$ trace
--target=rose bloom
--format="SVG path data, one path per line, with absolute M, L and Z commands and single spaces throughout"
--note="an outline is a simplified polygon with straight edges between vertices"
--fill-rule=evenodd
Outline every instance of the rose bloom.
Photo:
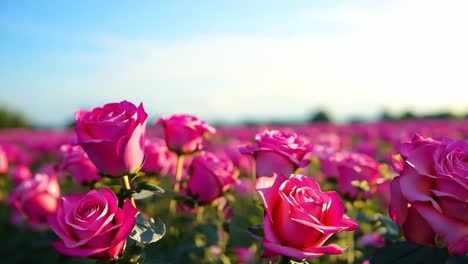
M 166 145 L 165 141 L 161 139 L 156 139 L 152 140 L 146 140 L 145 150 L 146 156 L 143 166 L 141 171 L 151 173 L 156 173 L 163 176 L 175 174 L 177 161 L 177 155 L 169 150 Z
M 344 213 L 345 209 L 344 205 L 337 193 L 332 191 L 328 192 L 322 192 L 317 182 L 312 178 L 298 174 L 292 175 L 289 179 L 279 173 L 271 177 L 260 177 L 257 181 L 256 187 L 265 207 L 263 248 L 264 247 L 263 257 L 274 257 L 278 255 L 282 255 L 300 259 L 316 258 L 325 254 L 342 254 L 345 249 L 335 244 L 323 245 L 333 234 L 344 230 L 349 231 L 359 229 L 358 225 Z
M 6 151 L 0 145 L 0 174 L 2 174 L 8 172 L 9 165 L 8 158 Z
M 92 162 L 84 151 L 80 145 L 73 146 L 69 144 L 60 146 L 61 161 L 60 168 L 70 173 L 74 181 L 83 184 L 88 184 L 99 181 L 101 178 L 96 167 Z
M 24 181 L 28 180 L 32 178 L 32 174 L 28 166 L 24 165 L 18 165 L 12 168 L 10 174 L 11 178 L 15 185 L 19 185 Z
M 120 176 L 127 173 L 136 171 L 141 166 L 144 159 L 144 149 L 147 114 L 144 109 L 142 103 L 137 107 L 133 104 L 127 101 L 123 101 L 119 103 L 112 103 L 106 104 L 102 107 L 96 107 L 90 111 L 86 110 L 80 110 L 75 113 L 76 125 L 75 131 L 77 138 L 77 142 L 84 150 L 100 172 L 113 176 Z
M 192 162 L 190 179 L 188 180 L 186 190 L 188 194 L 196 198 L 203 204 L 209 204 L 215 199 L 222 196 L 223 192 L 229 189 L 232 184 L 238 176 L 238 172 L 234 167 L 231 161 L 221 158 L 210 152 L 202 151 L 200 155 L 195 157 Z
M 257 143 L 257 146 L 250 145 L 244 148 L 240 148 L 241 153 L 254 155 L 256 163 L 256 173 L 257 177 L 272 175 L 274 173 L 289 175 L 293 173 L 299 168 L 305 167 L 311 162 L 303 157 L 310 151 L 312 147 L 310 144 L 306 144 L 298 135 L 292 132 L 291 133 L 274 130 L 265 130 L 265 131 L 256 135 L 255 139 Z
M 43 228 L 48 216 L 56 212 L 58 200 L 60 196 L 60 188 L 56 177 L 43 173 L 37 173 L 34 177 L 20 183 L 8 196 L 8 204 L 18 213 L 24 216 L 33 228 L 39 229 Z
M 213 134 L 217 131 L 213 127 L 209 126 L 205 121 L 200 120 L 193 116 L 182 114 L 177 114 L 170 117 L 163 117 L 157 120 L 156 124 L 162 124 L 165 132 L 165 140 L 167 145 L 170 150 L 179 154 L 188 154 L 196 152 L 202 149 L 203 138 L 205 134 Z
M 446 244 L 451 254 L 462 255 L 468 253 L 468 141 L 445 139 L 441 141 L 430 139 L 425 139 L 418 135 L 413 138 L 411 143 L 407 144 L 406 153 L 401 154 L 405 161 L 403 168 L 398 177 L 394 178 L 391 184 L 391 198 L 389 211 L 392 219 L 401 226 L 406 239 L 427 246 L 436 246 L 437 236 Z
M 59 204 L 56 214 L 48 218 L 48 222 L 52 229 L 62 240 L 51 243 L 57 251 L 64 255 L 75 257 L 86 257 L 102 259 L 113 259 L 118 257 L 122 253 L 126 240 L 135 226 L 137 210 L 127 198 L 121 208 L 118 207 L 118 198 L 111 190 L 106 187 L 99 190 L 92 190 L 85 194 L 79 194 L 69 195 L 61 198 Z

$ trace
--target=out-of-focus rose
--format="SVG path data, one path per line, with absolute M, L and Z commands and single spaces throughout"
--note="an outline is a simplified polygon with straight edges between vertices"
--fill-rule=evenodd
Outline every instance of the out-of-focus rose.
M 73 146 L 69 144 L 60 146 L 61 158 L 61 162 L 60 167 L 61 169 L 69 172 L 74 180 L 79 183 L 84 184 L 88 184 L 99 181 L 101 178 L 96 167 L 92 162 L 84 151 L 81 146 L 77 145 Z
M 146 158 L 141 171 L 151 173 L 156 173 L 163 176 L 168 175 L 175 175 L 177 160 L 177 155 L 169 150 L 164 140 L 158 139 L 148 140 L 147 139 L 145 148 Z
M 170 150 L 179 154 L 190 154 L 202 150 L 203 136 L 208 133 L 213 134 L 216 130 L 204 121 L 200 120 L 193 116 L 182 114 L 177 114 L 170 117 L 163 117 L 157 120 L 156 124 L 162 124 L 164 128 L 166 144 Z
M 24 165 L 18 165 L 14 167 L 13 167 L 10 172 L 11 178 L 15 185 L 18 185 L 22 183 L 23 181 L 28 180 L 31 178 L 32 178 L 32 174 L 28 166 Z
M 202 151 L 200 155 L 194 158 L 192 162 L 191 175 L 187 183 L 187 193 L 192 196 L 197 198 L 202 204 L 209 204 L 215 199 L 221 196 L 231 185 L 235 180 L 238 175 L 238 171 L 234 169 L 232 162 L 218 157 L 214 153 Z
M 322 169 L 327 177 L 337 178 L 338 182 L 338 186 L 340 193 L 347 195 L 352 198 L 357 198 L 366 199 L 372 196 L 375 192 L 377 187 L 381 180 L 380 168 L 380 164 L 378 163 L 371 157 L 361 153 L 346 151 L 338 151 L 319 157 Z M 363 182 L 364 180 L 367 184 L 368 190 L 363 190 L 362 188 L 354 186 L 352 183 L 354 181 Z
M 220 144 L 216 144 L 209 149 L 208 150 L 223 158 L 231 160 L 235 166 L 239 169 L 240 173 L 246 175 L 252 175 L 254 168 L 255 161 L 253 157 L 249 155 L 245 155 L 241 154 L 239 150 L 239 146 L 244 145 L 240 140 L 231 139 L 227 141 Z
M 64 255 L 76 257 L 88 257 L 102 259 L 113 259 L 118 257 L 123 250 L 126 240 L 129 236 L 136 222 L 136 215 L 138 211 L 130 202 L 128 199 L 124 201 L 122 208 L 118 208 L 118 200 L 115 194 L 109 188 L 105 188 L 98 190 L 92 190 L 86 194 L 77 194 L 61 197 L 56 214 L 49 217 L 48 222 L 54 232 L 63 240 L 54 242 L 51 244 L 57 251 Z
M 367 233 L 360 237 L 357 242 L 357 245 L 361 247 L 367 247 L 369 246 L 378 248 L 383 247 L 385 246 L 385 242 L 384 238 L 380 236 L 377 232 L 370 232 L 372 233 Z
M 311 161 L 303 157 L 310 151 L 312 147 L 310 144 L 306 144 L 297 134 L 275 130 L 265 130 L 265 131 L 256 135 L 255 139 L 257 143 L 257 146 L 250 145 L 244 148 L 240 148 L 241 153 L 254 155 L 256 163 L 256 173 L 257 177 L 272 175 L 274 173 L 289 175 L 293 173 L 299 168 L 307 166 Z
M 241 197 L 250 197 L 253 193 L 255 189 L 255 183 L 249 178 L 240 178 L 235 181 L 232 187 L 232 189 L 235 193 Z
M 144 109 L 142 103 L 137 107 L 133 104 L 127 101 L 123 101 L 119 103 L 112 103 L 106 104 L 102 107 L 96 107 L 90 111 L 84 110 L 80 110 L 75 113 L 76 125 L 75 131 L 77 138 L 77 143 L 82 147 L 99 171 L 106 174 L 114 176 L 119 176 L 137 170 L 141 166 L 144 159 L 144 149 L 147 114 Z
M 263 257 L 271 257 L 282 255 L 297 258 L 314 258 L 326 254 L 342 254 L 344 249 L 335 244 L 322 245 L 334 234 L 344 230 L 349 231 L 359 229 L 358 225 L 344 213 L 345 206 L 336 192 L 322 192 L 314 179 L 299 174 L 293 175 L 289 178 L 275 173 L 273 177 L 260 177 L 257 181 L 256 187 L 265 207 L 264 230 L 264 238 L 263 242 L 264 250 Z
M 239 264 L 248 263 L 249 261 L 253 261 L 255 256 L 255 252 L 251 249 L 246 247 L 236 247 L 238 248 L 233 248 L 232 251 L 236 254 L 237 260 L 237 262 L 235 263 Z
M 3 150 L 2 146 L 0 146 L 0 174 L 4 174 L 4 173 L 8 172 L 9 165 L 8 160 L 8 159 L 6 151 Z
M 430 139 L 425 139 L 420 136 L 415 136 L 407 146 L 411 147 L 407 153 L 402 154 L 405 161 L 403 169 L 399 176 L 394 179 L 391 184 L 392 195 L 390 205 L 390 215 L 393 220 L 402 227 L 406 239 L 421 244 L 434 247 L 438 236 L 447 245 L 450 254 L 462 255 L 468 253 L 468 141 L 444 139 L 442 142 Z
M 56 177 L 41 173 L 37 173 L 34 177 L 24 181 L 11 192 L 8 197 L 8 204 L 17 212 L 25 216 L 32 228 L 43 228 L 48 216 L 55 213 L 60 195 L 60 188 Z

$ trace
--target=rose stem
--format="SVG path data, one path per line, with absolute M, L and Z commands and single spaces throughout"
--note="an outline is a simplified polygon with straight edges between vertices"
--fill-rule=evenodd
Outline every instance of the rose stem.
M 126 175 L 122 177 L 122 180 L 124 189 L 130 191 L 131 189 L 130 183 L 128 175 Z M 132 205 L 136 208 L 136 205 L 133 197 L 130 196 L 130 201 Z
M 180 190 L 181 179 L 182 175 L 183 167 L 183 160 L 184 156 L 182 155 L 178 155 L 176 171 L 176 180 L 173 191 L 177 195 Z M 175 215 L 176 212 L 177 200 L 171 200 L 170 203 L 170 208 L 169 206 L 170 213 L 171 215 Z
M 355 246 L 354 235 L 355 231 L 348 231 L 346 234 L 348 248 L 347 249 L 347 264 L 354 264 L 355 258 Z M 357 216 L 356 212 L 357 208 L 353 206 L 353 202 L 348 203 L 349 207 L 348 205 L 349 212 L 348 210 L 348 216 L 352 219 L 353 219 Z

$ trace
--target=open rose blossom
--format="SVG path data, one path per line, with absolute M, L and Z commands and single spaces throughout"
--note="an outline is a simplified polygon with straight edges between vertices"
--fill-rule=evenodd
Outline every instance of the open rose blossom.
M 267 130 L 256 135 L 255 139 L 257 143 L 257 146 L 250 145 L 244 148 L 240 148 L 241 153 L 254 155 L 256 163 L 256 177 L 272 175 L 273 173 L 277 173 L 285 175 L 289 175 L 295 172 L 299 168 L 307 166 L 311 161 L 303 157 L 311 150 L 312 145 L 305 143 L 297 134 L 293 133 L 284 132 L 276 130 Z
M 130 202 L 128 199 L 124 201 L 122 208 L 118 208 L 118 199 L 114 193 L 108 188 L 103 188 L 99 190 L 92 190 L 86 194 L 79 194 L 69 195 L 61 198 L 58 206 L 56 215 L 53 215 L 48 218 L 48 223 L 54 231 L 62 240 L 51 243 L 57 251 L 64 255 L 75 257 L 88 257 L 102 259 L 113 259 L 118 257 L 123 250 L 125 243 L 136 223 L 136 215 L 138 211 Z
M 350 218 L 344 214 L 345 206 L 336 192 L 322 192 L 316 181 L 312 178 L 298 174 L 292 175 L 289 179 L 278 173 L 271 177 L 260 177 L 257 181 L 256 187 L 265 207 L 263 248 L 264 247 L 263 257 L 273 257 L 280 255 L 301 259 L 315 258 L 327 254 L 342 254 L 345 249 L 335 244 L 323 245 L 332 235 L 343 230 L 350 231 L 358 229 L 358 225 Z
M 31 227 L 39 229 L 43 228 L 48 216 L 55 213 L 60 195 L 60 188 L 57 179 L 54 175 L 50 175 L 43 173 L 37 173 L 34 177 L 23 181 L 8 195 L 8 203 L 13 210 L 27 219 Z
M 102 107 L 96 107 L 90 111 L 84 110 L 80 110 L 75 113 L 75 118 L 77 124 L 75 130 L 77 138 L 77 143 L 82 147 L 99 171 L 106 174 L 114 176 L 119 176 L 137 170 L 142 164 L 144 157 L 145 140 L 144 138 L 146 127 L 147 114 L 144 109 L 142 103 L 137 107 L 133 104 L 127 101 L 123 101 L 119 103 L 111 103 L 107 104 Z
M 231 161 L 223 159 L 210 152 L 203 151 L 201 154 L 193 159 L 191 169 L 192 172 L 190 178 L 187 183 L 187 190 L 188 194 L 198 199 L 203 204 L 211 203 L 215 199 L 222 196 L 223 192 L 229 189 L 234 182 L 238 175 L 238 171 L 234 167 Z
M 69 172 L 75 182 L 83 184 L 88 184 L 99 181 L 101 178 L 98 173 L 97 169 L 88 156 L 84 151 L 80 145 L 73 146 L 69 144 L 65 144 L 60 147 L 61 161 L 60 168 Z
M 402 227 L 406 239 L 426 246 L 436 246 L 437 236 L 444 242 L 451 254 L 462 255 L 468 253 L 468 141 L 446 139 L 439 141 L 423 138 L 417 135 L 413 139 L 411 143 L 406 145 L 405 152 L 401 154 L 405 161 L 403 169 L 398 177 L 394 178 L 391 184 L 391 190 L 390 215 L 393 220 Z
M 156 124 L 162 124 L 164 128 L 166 144 L 170 150 L 179 154 L 188 154 L 196 152 L 202 149 L 203 138 L 206 133 L 213 134 L 217 131 L 213 127 L 209 126 L 205 121 L 200 120 L 193 116 L 182 114 L 177 114 L 170 117 L 163 117 L 157 120 Z

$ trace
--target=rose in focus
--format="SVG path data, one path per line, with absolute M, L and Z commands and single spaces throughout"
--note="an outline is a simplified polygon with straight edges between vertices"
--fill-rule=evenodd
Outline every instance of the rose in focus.
M 350 231 L 358 229 L 358 225 L 344 213 L 345 206 L 336 192 L 322 192 L 317 182 L 313 179 L 299 174 L 293 175 L 289 178 L 275 173 L 273 177 L 260 177 L 257 181 L 256 187 L 265 207 L 263 247 L 264 245 L 264 257 L 271 257 L 282 255 L 300 259 L 307 258 L 315 258 L 327 254 L 342 254 L 345 249 L 335 244 L 323 245 L 333 234 L 342 231 Z
M 179 154 L 188 154 L 196 152 L 202 149 L 203 138 L 205 134 L 213 134 L 216 130 L 205 122 L 191 115 L 177 114 L 170 117 L 163 117 L 157 120 L 156 124 L 162 124 L 164 128 L 166 144 L 170 150 Z
M 92 190 L 86 194 L 75 194 L 62 197 L 59 203 L 56 214 L 48 218 L 48 222 L 52 229 L 62 239 L 51 244 L 57 251 L 64 255 L 76 257 L 88 257 L 102 259 L 112 259 L 116 258 L 120 255 L 131 232 L 136 222 L 136 215 L 138 211 L 130 202 L 127 198 L 124 202 L 122 208 L 118 208 L 118 200 L 115 194 L 109 188 L 105 188 L 98 190 Z
M 273 175 L 273 173 L 277 173 L 285 175 L 289 175 L 295 172 L 299 168 L 307 166 L 311 161 L 303 157 L 311 150 L 312 146 L 306 143 L 295 133 L 284 132 L 276 130 L 265 130 L 265 131 L 256 135 L 255 138 L 257 144 L 256 146 L 250 145 L 240 149 L 241 153 L 247 154 L 251 154 L 255 157 L 256 165 L 255 163 L 257 177 Z
M 146 127 L 147 114 L 144 109 L 142 103 L 137 107 L 133 104 L 127 101 L 121 101 L 123 102 L 106 104 L 102 107 L 96 107 L 90 111 L 86 110 L 80 110 L 75 113 L 76 125 L 75 131 L 77 138 L 77 143 L 82 147 L 99 171 L 112 176 L 119 176 L 139 169 L 143 162 L 144 158 L 145 139 L 144 138 Z
M 410 143 L 405 145 L 404 151 L 401 155 L 405 162 L 400 175 L 393 180 L 391 184 L 392 195 L 390 205 L 390 215 L 393 220 L 402 227 L 406 239 L 427 246 L 436 246 L 437 236 L 444 242 L 451 254 L 462 255 L 468 253 L 468 141 L 446 139 L 439 141 L 416 135 Z

